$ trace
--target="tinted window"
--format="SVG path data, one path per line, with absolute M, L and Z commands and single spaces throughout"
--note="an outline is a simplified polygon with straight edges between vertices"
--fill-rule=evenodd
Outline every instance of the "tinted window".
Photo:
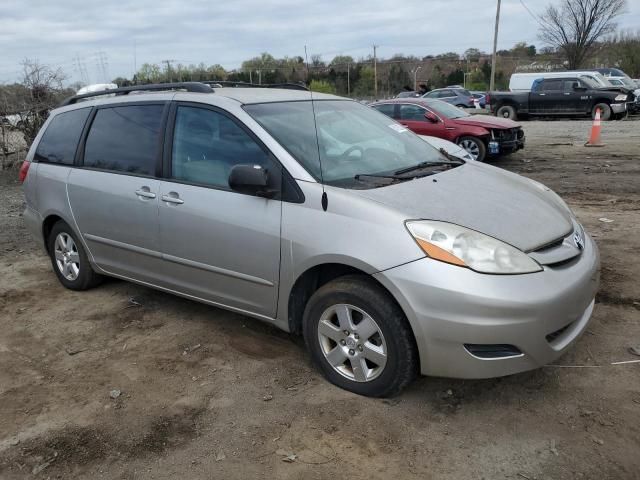
M 272 170 L 277 167 L 267 153 L 236 123 L 230 118 L 218 112 L 201 108 L 181 106 L 177 109 L 172 152 L 172 178 L 196 183 L 228 188 L 229 173 L 234 165 L 259 165 L 265 169 Z
M 77 145 L 80 138 L 83 127 L 92 108 L 84 108 L 58 114 L 54 117 L 47 128 L 36 150 L 35 157 L 36 161 L 69 165 L 73 165 Z
M 160 139 L 163 105 L 140 105 L 106 108 L 98 110 L 93 122 L 86 142 L 84 158 L 84 165 L 96 168 L 146 175 L 154 175 L 160 146 Z
M 394 105 L 392 104 L 384 104 L 382 105 L 377 105 L 373 106 L 374 109 L 388 116 L 393 118 L 394 116 Z
M 541 90 L 546 91 L 560 91 L 562 88 L 562 84 L 563 80 L 545 80 L 542 85 L 542 86 Z
M 574 86 L 576 87 L 580 87 L 581 83 L 576 79 L 573 79 L 569 80 L 565 80 L 563 81 L 564 89 L 565 92 L 571 92 L 574 90 Z
M 405 120 L 420 121 L 424 121 L 426 120 L 424 116 L 426 112 L 423 108 L 415 105 L 400 105 L 400 119 Z

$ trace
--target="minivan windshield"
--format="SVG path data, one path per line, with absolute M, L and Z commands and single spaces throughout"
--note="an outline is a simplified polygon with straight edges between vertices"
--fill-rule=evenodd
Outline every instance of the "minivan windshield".
M 311 101 L 292 101 L 245 105 L 244 109 L 317 180 L 345 188 L 369 188 L 380 185 L 371 185 L 373 178 L 411 179 L 418 175 L 417 171 L 432 164 L 439 165 L 450 163 L 454 167 L 457 163 L 448 161 L 441 153 L 406 128 L 373 109 L 349 100 L 315 100 L 312 105 Z M 398 171 L 410 170 L 416 174 L 410 177 L 395 178 Z M 314 111 L 316 119 L 314 124 Z

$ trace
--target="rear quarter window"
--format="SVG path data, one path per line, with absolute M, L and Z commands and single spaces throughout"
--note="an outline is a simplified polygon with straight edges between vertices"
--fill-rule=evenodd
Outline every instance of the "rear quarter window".
M 45 131 L 38 145 L 34 158 L 38 162 L 69 165 L 73 165 L 76 150 L 83 128 L 92 108 L 82 108 L 58 114 L 52 119 Z

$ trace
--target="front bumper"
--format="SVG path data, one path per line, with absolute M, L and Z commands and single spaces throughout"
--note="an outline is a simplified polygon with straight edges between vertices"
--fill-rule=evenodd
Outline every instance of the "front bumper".
M 488 151 L 489 155 L 493 156 L 513 153 L 525 147 L 525 139 L 524 132 L 521 128 L 504 131 L 492 132 L 492 136 L 489 140 Z
M 557 266 L 545 266 L 543 272 L 520 275 L 486 275 L 426 258 L 375 274 L 376 278 L 391 291 L 405 312 L 413 329 L 420 354 L 421 372 L 426 375 L 460 378 L 487 378 L 508 375 L 537 368 L 556 360 L 577 340 L 587 327 L 594 304 L 594 299 L 599 283 L 599 253 L 593 240 L 587 234 L 584 250 L 580 256 Z M 508 358 L 480 358 L 473 355 L 465 348 L 465 344 L 486 345 L 513 345 L 522 353 Z
M 625 113 L 627 110 L 627 104 L 625 103 L 612 103 L 610 106 L 613 113 L 616 114 Z

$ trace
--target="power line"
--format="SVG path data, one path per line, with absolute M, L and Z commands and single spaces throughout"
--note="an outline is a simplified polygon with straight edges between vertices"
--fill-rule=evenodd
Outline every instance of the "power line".
M 524 2 L 524 0 L 519 0 L 521 4 L 529 14 L 540 26 L 541 24 L 541 22 L 539 16 L 535 15 Z

